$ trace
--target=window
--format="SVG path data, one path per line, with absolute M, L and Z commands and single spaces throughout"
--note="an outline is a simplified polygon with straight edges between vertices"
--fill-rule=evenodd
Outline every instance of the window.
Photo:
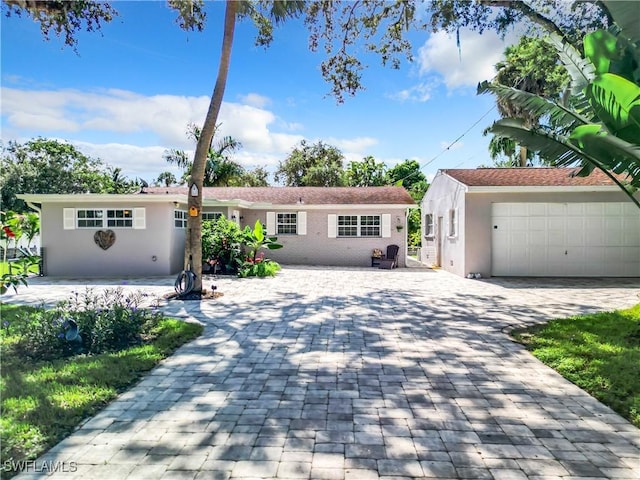
M 174 227 L 177 228 L 186 228 L 187 226 L 187 211 L 181 210 L 174 210 Z
M 77 228 L 103 228 L 103 218 L 104 210 L 97 210 L 77 209 L 76 212 L 76 220 Z
M 85 209 L 63 208 L 63 226 L 64 230 L 85 229 L 116 228 L 129 229 L 146 229 L 146 211 L 144 207 L 138 207 L 134 208 L 101 208 Z
M 381 219 L 380 215 L 338 215 L 337 228 L 337 233 L 338 237 L 381 237 Z
M 360 236 L 365 237 L 380 237 L 380 215 L 366 215 L 364 216 L 360 216 Z
M 433 214 L 427 214 L 426 213 L 424 222 L 425 228 L 425 237 L 431 237 L 435 234 L 434 233 Z
M 276 217 L 277 219 L 277 223 L 276 230 L 277 234 L 297 234 L 297 213 L 277 213 Z
M 455 209 L 450 209 L 449 212 L 448 224 L 449 228 L 448 236 L 453 237 L 457 236 L 457 210 Z
M 202 220 L 205 221 L 217 221 L 222 215 L 222 213 L 218 212 L 203 212 L 202 215 Z
M 132 210 L 128 209 L 108 209 L 107 212 L 107 227 L 114 228 L 133 228 L 133 215 Z

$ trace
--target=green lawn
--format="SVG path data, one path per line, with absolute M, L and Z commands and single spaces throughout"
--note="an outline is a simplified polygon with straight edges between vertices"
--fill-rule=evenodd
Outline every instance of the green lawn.
M 629 309 L 554 320 L 545 325 L 515 332 L 512 335 L 540 360 L 632 422 L 635 426 L 640 427 L 640 304 Z
M 172 319 L 164 318 L 154 327 L 145 343 L 114 353 L 105 353 L 94 355 L 82 355 L 50 361 L 36 361 L 19 355 L 16 346 L 19 339 L 12 331 L 14 324 L 27 321 L 22 312 L 34 312 L 35 308 L 1 304 L 2 324 L 0 338 L 0 347 L 2 351 L 0 393 L 2 413 L 0 421 L 1 431 L 1 465 L 11 459 L 16 461 L 36 458 L 71 432 L 84 419 L 94 414 L 106 405 L 120 392 L 124 391 L 161 360 L 169 355 L 179 346 L 199 336 L 203 326 Z M 2 471 L 2 478 L 10 478 L 14 473 Z

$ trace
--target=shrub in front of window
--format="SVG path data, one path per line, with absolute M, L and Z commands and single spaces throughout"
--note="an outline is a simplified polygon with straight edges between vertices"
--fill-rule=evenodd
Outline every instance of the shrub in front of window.
M 222 216 L 215 221 L 204 221 L 202 224 L 202 255 L 204 262 L 218 264 L 221 274 L 237 274 L 239 267 L 243 264 L 242 245 L 245 237 L 244 233 L 236 223 Z

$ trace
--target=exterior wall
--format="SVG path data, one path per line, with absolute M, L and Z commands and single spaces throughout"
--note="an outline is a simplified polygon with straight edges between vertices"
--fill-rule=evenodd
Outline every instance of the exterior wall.
M 515 203 L 522 202 L 565 203 L 588 202 L 630 202 L 627 196 L 621 192 L 599 192 L 553 193 L 545 192 L 543 193 L 468 193 L 466 197 L 466 223 L 467 241 L 465 246 L 466 272 L 480 272 L 485 276 L 490 276 L 492 263 L 491 252 L 491 240 L 492 236 L 491 227 L 491 203 L 511 202 Z
M 266 256 L 284 265 L 315 265 L 371 267 L 371 251 L 377 247 L 385 252 L 388 245 L 395 244 L 400 246 L 398 263 L 400 267 L 405 267 L 406 247 L 406 214 L 404 209 L 382 210 L 370 209 L 365 208 L 356 210 L 318 210 L 299 208 L 295 209 L 269 209 L 269 211 L 286 212 L 307 211 L 307 235 L 276 235 L 279 243 L 283 244 L 284 248 L 278 250 L 264 251 Z M 328 214 L 346 215 L 391 214 L 391 234 L 389 238 L 376 237 L 354 238 L 328 238 L 328 218 Z M 257 219 L 266 225 L 267 210 L 242 210 L 242 228 L 246 225 L 253 226 Z M 395 228 L 398 223 L 404 228 L 399 231 Z
M 420 260 L 430 266 L 436 266 L 438 255 L 438 242 L 441 246 L 440 257 L 440 268 L 462 276 L 468 273 L 465 269 L 465 240 L 467 233 L 465 221 L 469 214 L 465 209 L 465 187 L 449 177 L 444 175 L 438 175 L 433 181 L 426 193 L 421 204 L 422 224 L 422 245 L 420 253 Z M 457 218 L 457 236 L 451 238 L 448 234 L 448 225 L 449 211 L 452 209 L 456 210 Z M 425 214 L 433 213 L 434 235 L 425 237 Z M 438 227 L 440 222 L 442 229 Z M 441 218 L 441 222 L 437 220 Z
M 88 203 L 81 206 L 70 204 L 43 204 L 41 225 L 43 246 L 45 250 L 45 272 L 51 276 L 123 276 L 166 275 L 174 273 L 172 262 L 173 204 L 106 204 Z M 116 241 L 109 249 L 103 250 L 95 244 L 93 237 L 98 228 L 88 228 L 69 230 L 63 228 L 63 208 L 145 208 L 145 229 L 111 228 L 116 233 Z

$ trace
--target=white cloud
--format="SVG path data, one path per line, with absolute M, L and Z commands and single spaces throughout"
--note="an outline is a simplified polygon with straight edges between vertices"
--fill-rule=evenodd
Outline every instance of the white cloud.
M 423 82 L 419 84 L 404 90 L 402 90 L 391 95 L 390 94 L 390 98 L 401 101 L 411 101 L 424 102 L 428 101 L 431 97 L 431 93 L 435 87 L 436 84 L 432 82 L 428 83 Z
M 485 31 L 482 35 L 463 28 L 460 32 L 460 50 L 457 48 L 455 36 L 442 31 L 432 34 L 418 52 L 419 73 L 424 76 L 434 72 L 442 76 L 446 85 L 450 89 L 461 87 L 474 86 L 482 80 L 489 80 L 494 77 L 495 73 L 494 65 L 502 59 L 505 47 L 515 42 L 516 38 L 508 37 L 504 40 L 492 31 Z
M 89 156 L 95 158 L 99 158 L 105 163 L 115 167 L 120 167 L 124 175 L 130 178 L 139 177 L 151 183 L 157 177 L 160 172 L 169 171 L 173 173 L 179 178 L 182 173 L 180 169 L 173 165 L 168 164 L 163 158 L 165 148 L 160 146 L 154 146 L 142 147 L 133 145 L 113 143 L 102 144 L 80 141 L 72 141 L 71 143 L 77 147 L 80 151 Z M 188 155 L 192 156 L 194 152 L 188 151 Z
M 129 91 L 112 89 L 91 91 L 69 90 L 31 90 L 3 87 L 2 92 L 2 141 L 39 137 L 67 139 L 88 156 L 100 158 L 109 165 L 122 168 L 123 174 L 151 181 L 161 172 L 167 170 L 179 174 L 177 167 L 167 164 L 163 157 L 164 150 L 172 148 L 187 150 L 191 156 L 195 145 L 185 134 L 189 123 L 201 124 L 209 105 L 209 98 L 172 95 L 159 95 L 147 96 Z M 278 118 L 272 111 L 253 105 L 223 101 L 219 121 L 221 136 L 231 136 L 242 143 L 243 148 L 235 154 L 235 160 L 247 167 L 262 165 L 273 168 L 305 137 L 293 132 L 302 128 L 301 123 Z M 341 149 L 349 159 L 361 160 L 378 142 L 375 138 L 367 137 L 350 138 L 330 138 L 322 140 Z M 265 97 L 244 98 L 255 104 Z
M 271 100 L 267 97 L 254 93 L 250 93 L 248 94 L 239 96 L 240 102 L 254 107 L 261 108 L 271 104 Z

